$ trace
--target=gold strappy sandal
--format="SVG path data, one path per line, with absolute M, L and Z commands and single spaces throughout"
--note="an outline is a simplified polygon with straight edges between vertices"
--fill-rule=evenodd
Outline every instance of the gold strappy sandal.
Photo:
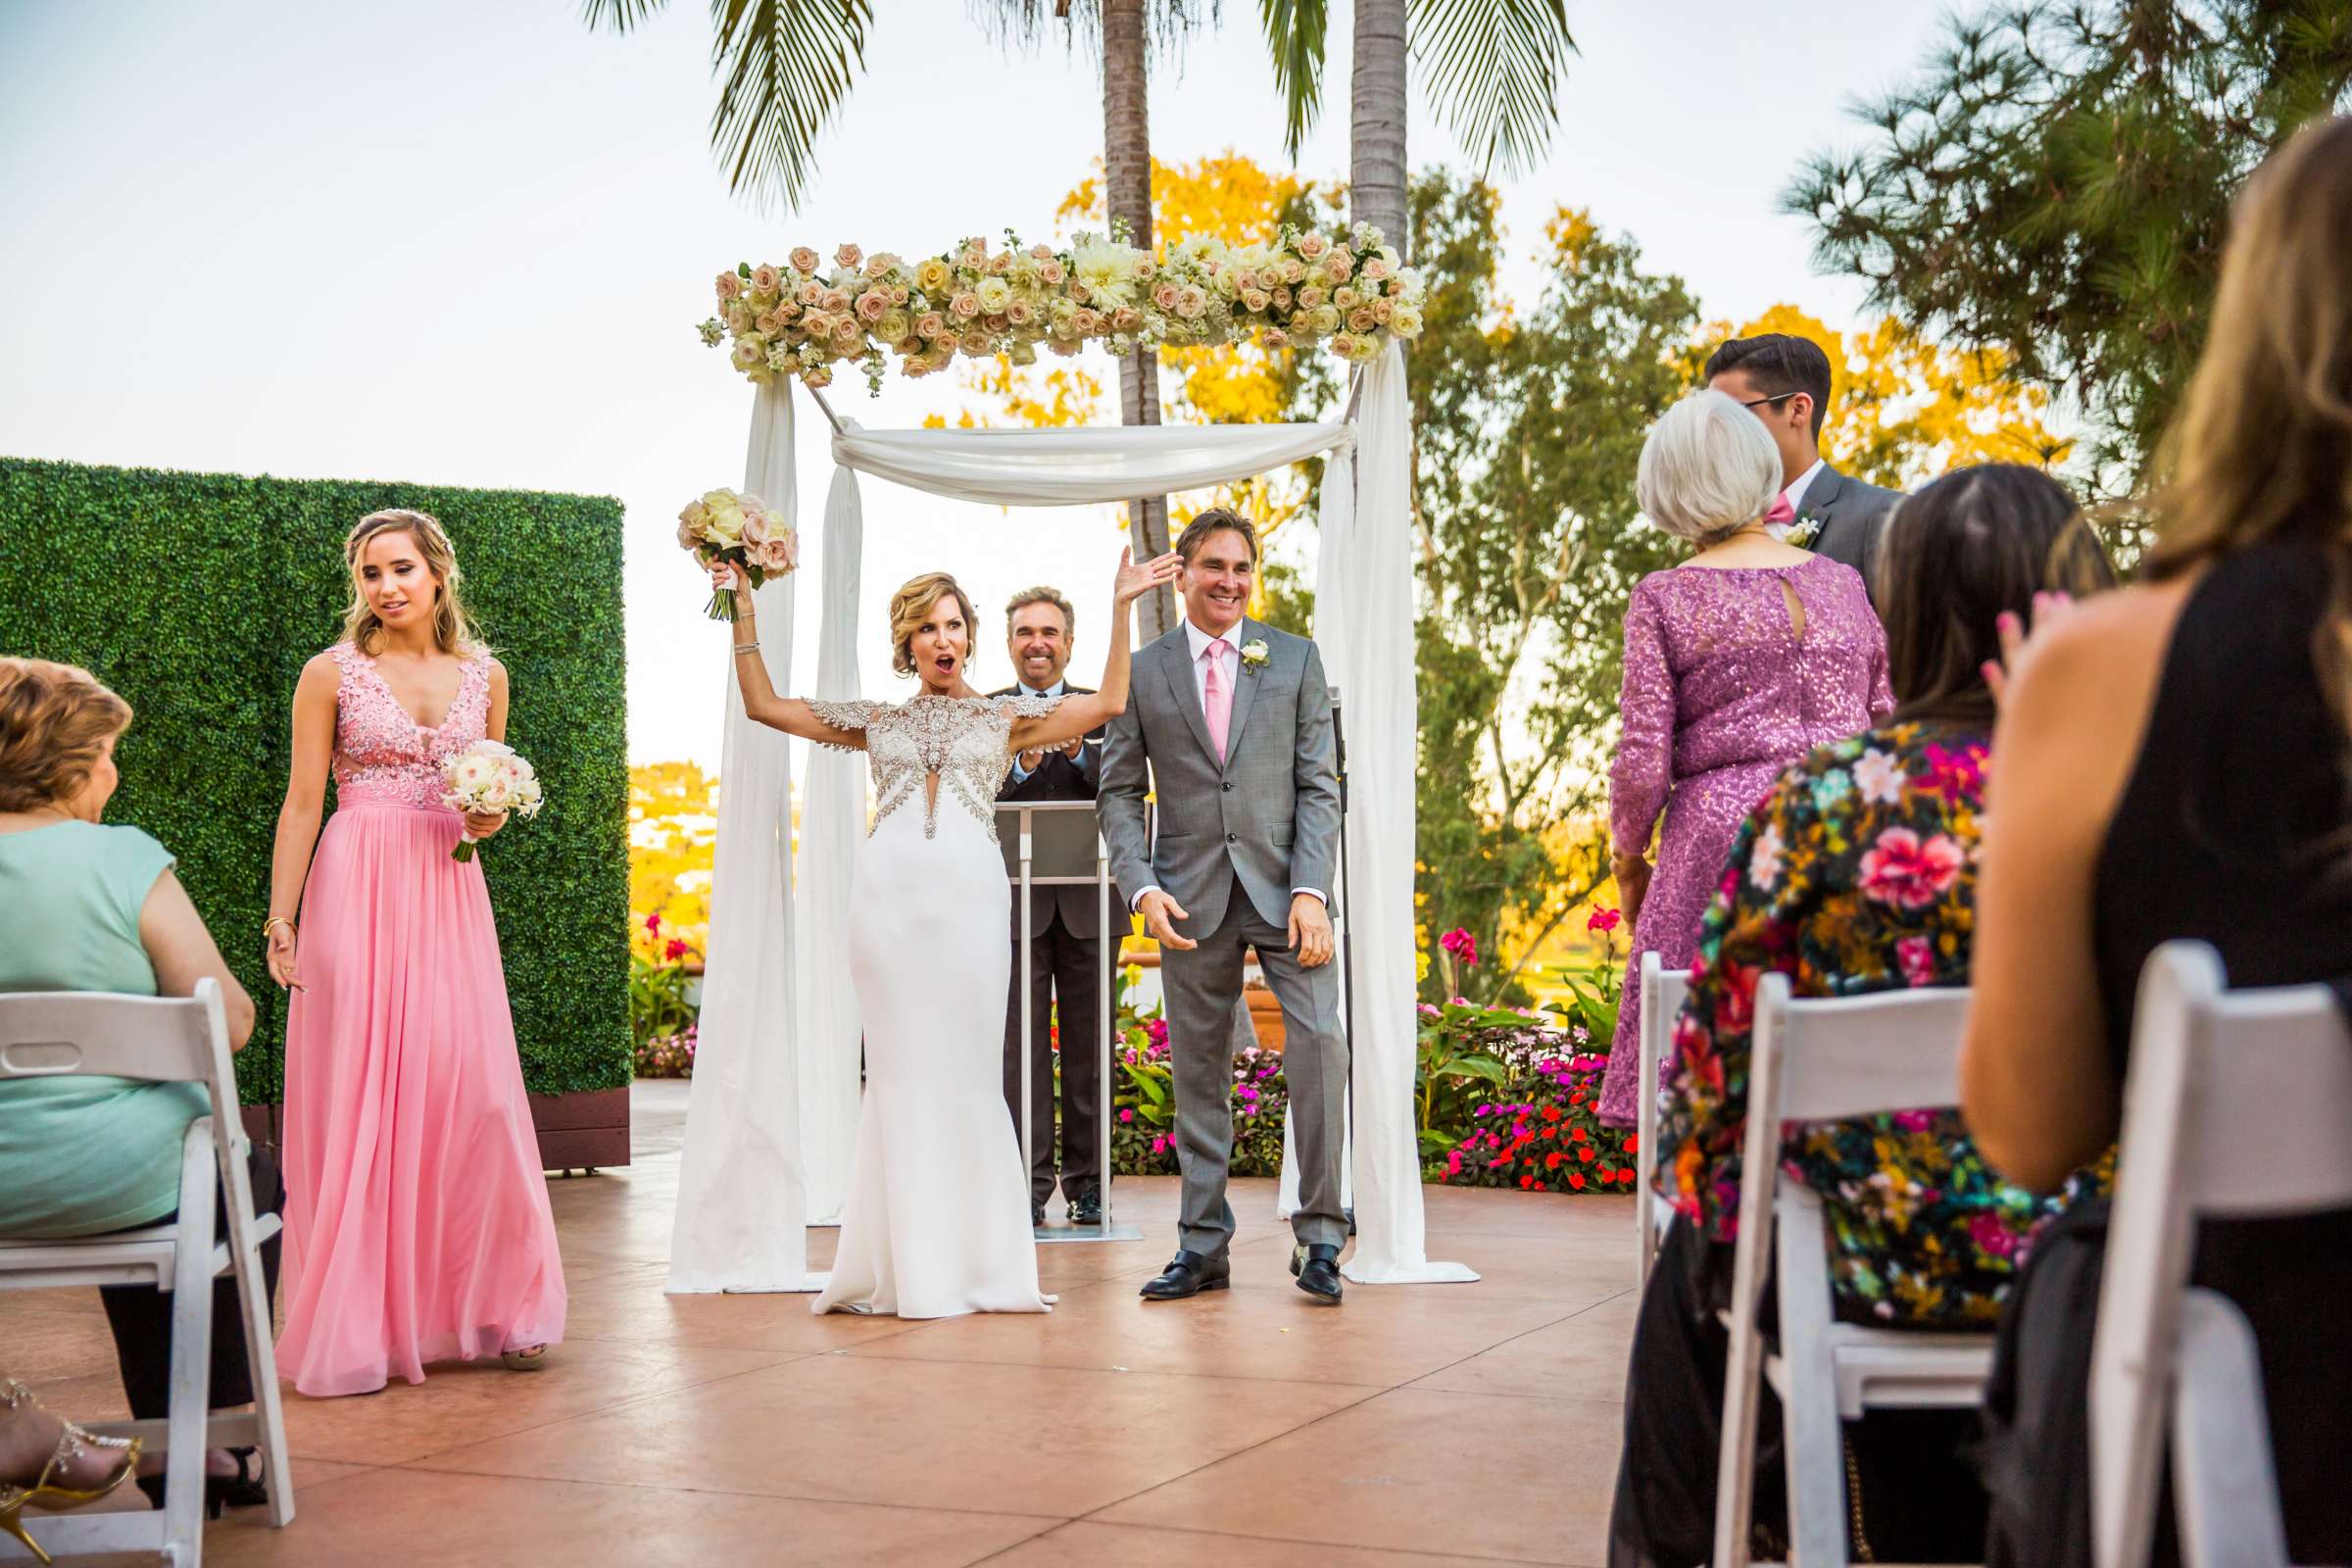
M 101 1438 L 70 1422 L 61 1421 L 62 1430 L 53 1450 L 31 1486 L 0 1481 L 0 1530 L 23 1544 L 45 1568 L 53 1560 L 24 1528 L 20 1515 L 27 1505 L 53 1513 L 81 1507 L 107 1496 L 132 1477 L 141 1449 L 140 1440 Z M 85 1488 L 66 1484 L 64 1474 L 80 1460 L 97 1455 L 113 1455 L 119 1462 L 98 1484 Z M 25 1407 L 46 1410 L 28 1387 L 15 1380 L 0 1381 L 0 1406 L 13 1413 Z

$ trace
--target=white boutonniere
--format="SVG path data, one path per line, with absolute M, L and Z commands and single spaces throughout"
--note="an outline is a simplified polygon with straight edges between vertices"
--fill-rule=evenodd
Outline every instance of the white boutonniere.
M 1811 550 L 1824 525 L 1822 517 L 1808 510 L 1799 513 L 1788 527 L 1783 537 L 1783 542 L 1802 549 Z
M 1264 639 L 1253 639 L 1241 647 L 1241 658 L 1245 667 L 1253 668 L 1264 664 L 1269 660 L 1269 651 Z

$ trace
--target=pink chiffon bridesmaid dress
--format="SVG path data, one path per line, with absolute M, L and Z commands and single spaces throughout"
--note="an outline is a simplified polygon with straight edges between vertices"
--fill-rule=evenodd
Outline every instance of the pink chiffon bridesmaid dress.
M 543 1172 L 519 1065 L 497 935 L 480 859 L 453 860 L 463 818 L 443 803 L 442 760 L 485 736 L 491 666 L 486 654 L 468 659 L 458 698 L 439 727 L 425 728 L 399 705 L 369 657 L 345 643 L 331 651 L 340 671 L 335 758 L 336 810 L 324 826 L 304 894 L 296 968 L 305 989 L 291 994 L 285 1069 L 286 1313 L 278 1363 L 307 1396 L 373 1393 L 394 1376 L 420 1383 L 426 1361 L 490 1357 L 560 1340 L 567 1298 Z

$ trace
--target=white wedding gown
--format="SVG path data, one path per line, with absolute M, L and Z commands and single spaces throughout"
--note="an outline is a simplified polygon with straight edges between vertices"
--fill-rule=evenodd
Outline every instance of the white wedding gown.
M 1049 713 L 1060 699 L 956 699 L 922 694 L 900 706 L 863 702 L 810 704 L 827 724 L 864 731 L 877 799 L 874 827 L 859 847 L 853 878 L 849 938 L 850 965 L 863 1023 L 865 1081 L 834 1267 L 811 1309 L 937 1318 L 975 1312 L 1050 1311 L 1052 1298 L 1040 1294 L 1028 1185 L 1003 1085 L 1003 1040 L 1010 977 L 1009 888 L 995 828 L 994 800 L 1011 762 L 1007 745 L 1012 720 Z

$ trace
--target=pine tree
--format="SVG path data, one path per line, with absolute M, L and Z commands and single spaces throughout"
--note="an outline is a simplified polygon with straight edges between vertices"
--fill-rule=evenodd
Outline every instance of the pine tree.
M 1953 23 L 1951 38 L 1911 84 L 1857 112 L 1876 131 L 1861 153 L 1812 157 L 1785 198 L 1787 208 L 1817 222 L 1819 265 L 1865 280 L 1873 303 L 1940 344 L 2000 352 L 2014 373 L 2069 398 L 2087 428 L 2098 482 L 2113 489 L 2135 481 L 2202 349 L 2231 198 L 2261 159 L 2307 120 L 2344 108 L 2352 78 L 2352 0 L 2046 0 Z

